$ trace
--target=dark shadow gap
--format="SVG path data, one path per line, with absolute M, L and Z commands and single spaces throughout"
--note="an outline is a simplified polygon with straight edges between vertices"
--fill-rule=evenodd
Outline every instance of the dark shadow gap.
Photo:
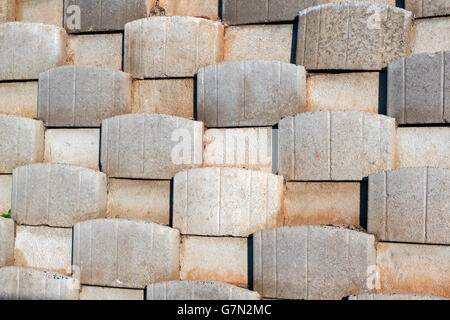
M 383 70 L 379 73 L 379 77 L 378 106 L 378 113 L 383 115 L 387 115 L 387 83 L 388 79 L 387 74 L 387 68 L 383 68 Z
M 360 184 L 360 226 L 366 230 L 367 230 L 368 218 L 368 178 L 366 177 Z
M 290 61 L 292 64 L 296 64 L 297 47 L 298 39 L 298 15 L 293 26 L 291 48 L 291 56 Z
M 194 89 L 193 96 L 193 118 L 194 120 L 198 120 L 198 110 L 197 105 L 198 101 L 197 88 L 198 84 L 197 83 L 197 77 L 195 77 L 194 80 L 193 91 Z
M 396 7 L 398 7 L 404 9 L 405 9 L 405 0 L 396 0 Z
M 253 290 L 254 285 L 253 282 L 253 235 L 250 235 L 247 239 L 247 254 L 248 268 L 247 272 L 248 278 L 248 288 L 249 290 Z
M 173 177 L 170 181 L 170 193 L 169 210 L 169 227 L 173 228 L 173 208 L 174 190 L 174 180 Z

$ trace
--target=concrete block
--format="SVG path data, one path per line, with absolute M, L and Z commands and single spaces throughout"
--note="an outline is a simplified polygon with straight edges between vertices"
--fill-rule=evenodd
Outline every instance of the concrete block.
M 247 258 L 247 238 L 217 237 L 205 237 L 183 236 L 180 250 L 181 268 L 181 280 L 206 280 L 224 282 L 237 286 L 247 288 L 248 273 Z
M 376 266 L 375 238 L 371 235 L 347 229 L 322 226 L 303 226 L 299 227 L 287 227 L 265 230 L 253 234 L 253 271 L 254 289 L 264 297 L 286 299 L 327 300 L 336 300 L 356 292 L 362 293 L 369 291 L 367 280 L 370 268 Z
M 268 172 L 272 172 L 272 150 L 274 146 L 272 144 L 272 128 L 268 127 L 262 127 L 258 128 L 221 129 L 210 129 L 205 131 L 204 140 L 204 166 L 213 166 L 220 167 L 224 166 L 231 167 L 239 167 Z
M 377 236 L 378 239 L 385 241 L 436 244 L 450 244 L 450 218 L 449 214 L 450 210 L 450 169 L 432 168 L 403 168 L 392 171 L 379 173 L 369 176 L 368 232 Z
M 446 299 L 439 297 L 428 295 L 417 294 L 411 293 L 376 293 L 374 294 L 365 294 L 350 296 L 348 300 L 395 300 L 393 301 L 402 300 L 446 300 Z
M 194 79 L 165 79 L 163 80 L 138 80 L 133 82 L 133 99 L 132 112 L 137 113 L 154 113 L 171 115 L 191 119 L 194 117 Z
M 15 231 L 15 225 L 13 220 L 8 218 L 4 218 L 0 217 L 0 267 L 6 266 L 14 264 L 14 253 Z
M 397 157 L 396 166 L 397 168 L 408 167 L 433 167 L 450 168 L 450 127 L 404 127 L 397 130 Z
M 0 268 L 0 282 L 3 286 L 0 286 L 0 300 L 78 300 L 79 296 L 79 290 L 77 281 L 73 278 L 49 271 L 33 268 L 13 266 L 9 267 Z
M 219 20 L 219 5 L 220 1 L 216 0 L 159 0 L 158 5 L 164 9 L 165 15 L 172 16 L 188 16 L 201 17 L 212 20 Z
M 202 153 L 203 123 L 182 118 L 156 114 L 129 114 L 108 119 L 103 121 L 101 135 L 101 163 L 102 169 L 109 177 L 124 178 L 153 179 L 171 179 L 176 172 L 202 165 Z
M 447 0 L 405 0 L 405 6 L 406 10 L 413 12 L 416 18 L 425 17 L 429 17 L 450 15 L 450 2 Z
M 265 126 L 271 126 L 275 124 L 283 117 L 296 114 L 305 111 L 306 101 L 306 72 L 303 67 L 285 63 L 270 61 L 255 60 L 251 61 L 230 62 L 208 66 L 199 70 L 197 77 L 197 107 L 198 119 L 204 122 L 207 127 Z
M 389 117 L 357 111 L 333 111 L 319 111 L 299 114 L 295 116 L 282 119 L 279 124 L 279 174 L 284 176 L 286 180 L 309 181 L 358 181 L 372 173 L 393 169 L 394 163 L 396 128 L 395 119 Z
M 10 175 L 0 175 L 0 215 L 5 214 L 9 213 L 8 212 L 11 208 L 11 203 L 12 181 L 12 176 Z
M 0 114 L 0 173 L 11 173 L 14 168 L 31 163 L 42 162 L 44 154 L 44 127 L 43 122 L 26 118 Z
M 410 54 L 410 37 L 413 18 L 411 13 L 402 9 L 380 4 L 343 2 L 345 3 L 325 4 L 310 8 L 299 13 L 297 51 L 297 64 L 305 66 L 307 70 L 380 70 L 390 62 Z
M 29 22 L 42 23 L 50 25 L 55 25 L 59 27 L 63 27 L 63 4 L 64 0 L 16 0 L 16 21 L 22 21 Z
M 103 120 L 118 115 L 131 113 L 132 89 L 132 80 L 130 75 L 116 70 L 87 66 L 66 66 L 64 67 L 56 68 L 40 74 L 39 81 L 38 118 L 44 121 L 48 127 L 99 127 Z
M 283 25 L 277 24 L 275 25 L 254 25 L 229 27 L 225 29 L 224 50 L 224 61 L 258 60 L 282 61 L 280 62 L 291 63 L 292 48 L 293 24 L 287 24 Z
M 137 288 L 142 289 L 150 283 L 167 281 L 179 279 L 179 254 L 180 236 L 177 230 L 150 222 L 116 219 L 99 219 L 79 223 L 74 226 L 74 238 L 73 263 L 81 268 L 81 284 L 125 288 Z
M 440 17 L 442 18 L 424 19 L 419 19 L 415 20 L 413 31 L 412 53 L 415 54 L 420 53 L 431 52 L 446 51 L 450 50 L 450 34 L 448 31 L 450 27 L 450 17 Z
M 54 26 L 36 23 L 18 22 L 11 22 L 0 24 L 0 81 L 5 80 L 33 80 L 38 79 L 39 74 L 47 70 L 64 64 L 66 59 L 66 39 L 67 35 L 64 29 Z
M 317 74 L 309 74 L 307 78 L 307 111 L 332 110 L 354 110 L 374 113 L 378 115 L 379 107 L 379 81 L 380 73 L 376 72 L 365 72 L 363 73 Z
M 80 300 L 133 300 L 135 301 L 144 299 L 144 291 L 142 290 L 113 288 L 103 287 L 86 286 L 82 286 L 80 293 Z
M 378 243 L 377 248 L 377 264 L 380 276 L 381 291 L 386 292 L 396 292 L 415 293 L 431 295 L 447 298 L 450 298 L 450 247 L 446 246 L 438 246 L 407 244 L 387 243 Z
M 261 299 L 260 295 L 256 292 L 228 284 L 214 281 L 187 280 L 185 281 L 175 281 L 151 284 L 146 287 L 146 300 L 259 300 Z
M 28 226 L 17 226 L 16 231 L 16 237 L 14 251 L 14 255 L 15 265 L 20 266 L 40 268 L 68 275 L 71 275 L 72 241 L 72 229 L 67 228 L 34 227 Z
M 68 38 L 68 51 L 67 64 L 70 64 L 80 66 L 94 66 L 119 70 L 122 70 L 122 51 L 123 33 L 117 34 L 89 34 L 75 35 L 71 34 Z
M 223 41 L 224 29 L 221 23 L 199 18 L 176 16 L 178 17 L 152 17 L 127 23 L 125 27 L 125 37 L 124 70 L 130 73 L 136 78 L 193 77 L 198 69 L 222 61 L 223 57 Z
M 10 22 L 11 21 L 15 21 L 15 12 L 16 0 L 2 0 L 0 3 L 0 23 Z
M 71 227 L 78 222 L 96 218 L 104 217 L 106 213 L 107 183 L 107 177 L 103 173 L 86 168 L 67 165 L 45 163 L 47 164 L 36 164 L 19 167 L 13 171 L 12 206 L 12 215 L 17 224 L 32 225 L 46 225 L 54 227 Z
M 38 81 L 31 81 L 29 82 L 6 82 L 0 83 L 0 113 L 32 118 L 37 118 Z
M 169 225 L 170 221 L 170 196 L 171 190 L 170 181 L 142 180 L 109 179 L 108 190 L 108 202 L 107 217 L 114 218 L 145 220 L 155 222 L 160 224 Z
M 174 178 L 173 225 L 183 234 L 217 236 L 240 236 L 245 237 L 258 230 L 281 226 L 283 222 L 282 202 L 283 192 L 283 177 L 263 172 L 236 168 L 201 168 L 184 171 L 176 174 Z

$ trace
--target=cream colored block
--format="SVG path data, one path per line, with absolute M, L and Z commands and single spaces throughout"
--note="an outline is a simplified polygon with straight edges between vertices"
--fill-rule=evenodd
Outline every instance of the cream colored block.
M 33 118 L 37 117 L 38 81 L 31 81 L 27 82 L 8 82 L 0 83 L 0 113 L 14 115 L 24 117 Z
M 15 12 L 16 16 L 16 21 L 21 21 L 41 23 L 55 25 L 61 27 L 63 26 L 63 0 L 16 0 L 16 8 Z

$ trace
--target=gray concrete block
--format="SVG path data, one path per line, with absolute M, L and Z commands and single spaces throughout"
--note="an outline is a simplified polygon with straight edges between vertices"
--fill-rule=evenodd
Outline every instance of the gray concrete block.
M 447 299 L 439 297 L 428 295 L 419 294 L 411 293 L 378 293 L 374 294 L 363 294 L 350 296 L 348 300 L 395 300 L 393 301 L 400 300 L 420 300 L 418 301 L 425 300 L 447 300 Z
M 413 12 L 416 18 L 425 17 L 429 17 L 450 15 L 450 2 L 447 0 L 405 0 L 405 9 Z
M 19 167 L 13 171 L 12 210 L 12 216 L 18 224 L 31 225 L 46 225 L 56 227 L 71 227 L 78 222 L 106 216 L 107 178 L 103 173 L 86 168 L 75 166 L 48 163 L 46 164 L 36 164 Z
M 4 218 L 0 217 L 0 267 L 4 266 L 13 265 L 14 263 L 14 252 L 15 230 L 15 225 L 13 219 Z

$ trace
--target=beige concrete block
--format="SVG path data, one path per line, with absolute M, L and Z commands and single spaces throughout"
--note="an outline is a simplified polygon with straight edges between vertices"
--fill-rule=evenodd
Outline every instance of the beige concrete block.
M 142 290 L 113 288 L 103 287 L 86 286 L 82 286 L 80 293 L 80 300 L 133 300 L 135 301 L 144 299 L 144 291 Z
M 5 214 L 9 213 L 8 212 L 11 208 L 11 203 L 12 181 L 12 175 L 0 175 L 0 215 Z
M 247 286 L 247 238 L 207 237 L 183 236 L 180 250 L 181 268 L 181 280 L 207 280 L 223 282 L 246 288 Z
M 45 133 L 45 145 L 44 162 L 56 163 L 74 165 L 89 168 L 95 170 L 99 170 L 99 155 L 100 133 L 100 129 L 48 129 Z
M 286 188 L 284 203 L 284 211 L 285 219 L 284 223 L 286 226 L 307 225 L 335 225 L 358 226 L 360 222 L 360 203 L 361 183 L 343 182 L 336 182 L 332 183 L 324 182 L 288 182 Z
M 0 217 L 0 267 L 6 266 L 14 264 L 14 253 L 15 231 L 15 224 L 13 220 L 9 218 Z
M 429 53 L 441 51 L 446 51 L 450 50 L 450 32 L 447 31 L 450 29 L 450 17 L 440 17 L 442 18 L 420 19 L 415 20 L 413 37 L 412 50 L 412 54 L 429 52 Z
M 109 179 L 108 190 L 108 202 L 107 217 L 114 218 L 145 220 L 167 225 L 170 223 L 170 181 L 142 180 Z
M 34 118 L 38 117 L 37 116 L 38 83 L 36 81 L 28 82 L 8 82 L 0 83 L 0 113 L 14 115 L 23 117 Z
M 10 22 L 11 21 L 15 21 L 15 12 L 16 0 L 4 0 L 0 1 L 0 23 Z
M 219 9 L 219 5 L 220 1 L 216 0 L 159 0 L 158 5 L 165 10 L 165 15 L 172 16 L 187 16 L 202 17 L 208 19 L 214 20 L 218 20 Z
M 293 31 L 293 24 L 287 24 L 285 25 L 257 25 L 229 27 L 225 29 L 224 61 L 255 60 L 255 59 L 280 61 L 290 63 L 291 59 L 291 55 Z
M 63 27 L 63 0 L 16 0 L 16 21 L 21 21 L 41 23 Z

